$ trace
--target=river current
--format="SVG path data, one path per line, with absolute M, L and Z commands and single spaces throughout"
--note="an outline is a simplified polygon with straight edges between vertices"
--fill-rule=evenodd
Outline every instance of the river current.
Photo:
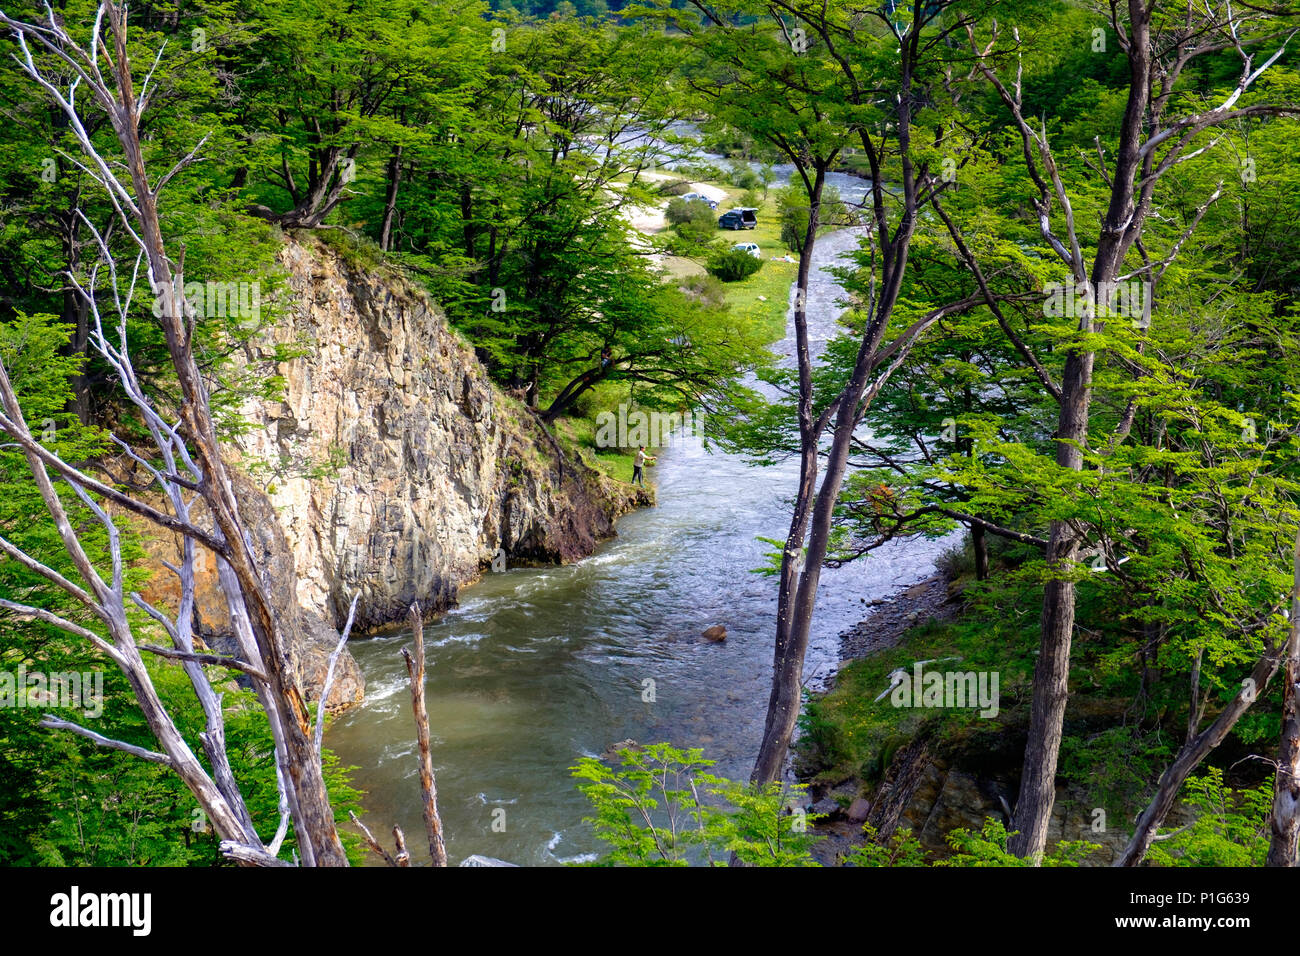
M 458 606 L 425 627 L 428 705 L 440 807 L 451 865 L 475 853 L 526 865 L 554 865 L 588 859 L 599 847 L 583 817 L 591 811 L 568 770 L 582 755 L 597 755 L 623 739 L 703 748 L 720 775 L 747 779 L 759 742 L 769 693 L 775 610 L 774 578 L 753 572 L 772 548 L 757 537 L 784 538 L 797 476 L 797 460 L 762 468 L 679 435 L 646 471 L 658 487 L 658 506 L 627 515 L 618 522 L 616 537 L 575 565 L 494 572 L 460 593 Z M 354 772 L 371 830 L 384 835 L 400 823 L 419 860 L 423 831 L 412 711 L 400 649 L 411 637 L 400 632 L 352 642 L 351 649 L 367 677 L 366 701 L 331 724 L 325 741 Z M 850 566 L 823 571 L 804 674 L 809 686 L 818 686 L 838 664 L 838 634 L 865 616 L 863 605 L 929 575 L 945 542 L 895 541 Z M 852 229 L 819 239 L 809 297 L 810 340 L 816 353 L 837 328 L 839 286 L 827 270 L 856 246 Z M 713 623 L 728 628 L 725 643 L 706 643 L 699 635 Z M 774 347 L 789 362 L 791 337 Z M 863 188 L 857 180 L 840 185 L 843 193 Z

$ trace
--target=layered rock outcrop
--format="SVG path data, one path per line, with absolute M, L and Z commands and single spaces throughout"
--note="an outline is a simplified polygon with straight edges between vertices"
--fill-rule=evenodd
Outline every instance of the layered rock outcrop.
M 403 620 L 412 601 L 429 615 L 454 603 L 458 590 L 491 566 L 566 562 L 585 556 L 614 531 L 616 517 L 649 500 L 643 492 L 612 482 L 564 452 L 528 410 L 496 389 L 471 349 L 449 328 L 440 310 L 417 288 L 395 272 L 355 265 L 315 238 L 287 238 L 279 258 L 287 277 L 258 335 L 246 344 L 238 361 L 247 376 L 279 379 L 279 399 L 247 401 L 239 412 L 249 426 L 232 444 L 232 460 L 261 488 L 282 529 L 296 578 L 296 597 L 308 620 L 340 628 L 353 595 L 359 595 L 356 628 L 359 633 Z

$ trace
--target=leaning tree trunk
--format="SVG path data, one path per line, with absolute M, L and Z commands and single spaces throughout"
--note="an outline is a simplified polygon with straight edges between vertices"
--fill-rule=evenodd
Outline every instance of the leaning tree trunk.
M 1132 867 L 1141 863 L 1172 808 L 1183 785 L 1190 773 L 1218 746 L 1257 697 L 1261 696 L 1278 668 L 1279 658 L 1275 644 L 1266 648 L 1243 687 L 1206 730 L 1188 739 L 1173 762 L 1161 777 L 1154 797 L 1138 818 L 1135 833 L 1114 865 Z
M 807 530 L 818 468 L 818 432 L 814 425 L 812 397 L 811 359 L 807 330 L 807 293 L 820 215 L 820 202 L 825 180 L 825 169 L 817 168 L 810 196 L 809 219 L 800 251 L 796 289 L 794 320 L 800 380 L 800 402 L 798 410 L 801 452 L 800 475 L 788 534 L 782 554 L 773 663 L 773 678 L 762 740 L 751 778 L 754 783 L 764 785 L 779 778 L 800 709 L 802 653 L 796 670 L 788 652 L 791 632 L 793 603 L 803 562 L 803 544 Z

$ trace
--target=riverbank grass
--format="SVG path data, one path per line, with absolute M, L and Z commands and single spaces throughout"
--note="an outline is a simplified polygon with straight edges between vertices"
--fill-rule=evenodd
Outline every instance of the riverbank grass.
M 628 449 L 598 447 L 596 443 L 596 426 L 594 413 L 590 416 L 575 416 L 564 418 L 556 423 L 557 438 L 566 451 L 575 455 L 588 465 L 613 480 L 629 484 L 633 467 L 634 450 Z

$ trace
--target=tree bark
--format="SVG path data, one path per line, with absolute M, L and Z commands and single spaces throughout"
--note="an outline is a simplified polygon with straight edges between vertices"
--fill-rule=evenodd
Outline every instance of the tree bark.
M 1065 521 L 1052 521 L 1049 532 L 1048 567 L 1058 576 L 1045 586 L 1038 662 L 1035 667 L 1029 732 L 1018 800 L 1014 813 L 1015 832 L 1008 841 L 1008 852 L 1038 862 L 1045 851 L 1047 829 L 1055 799 L 1055 777 L 1068 694 L 1069 661 L 1075 616 L 1076 588 L 1071 576 L 1079 547 L 1077 537 Z M 1130 36 L 1128 48 L 1129 88 L 1108 208 L 1103 221 L 1090 278 L 1094 288 L 1115 278 L 1126 248 L 1142 225 L 1134 207 L 1134 178 L 1140 164 L 1143 124 L 1149 98 L 1149 13 L 1142 0 L 1129 0 Z M 1082 448 L 1088 441 L 1091 389 L 1095 352 L 1075 349 L 1068 355 L 1062 374 L 1056 460 L 1059 467 L 1077 472 L 1083 470 Z M 1078 324 L 1081 332 L 1099 331 L 1087 309 Z M 1076 278 L 1084 277 L 1080 252 L 1075 261 Z M 1048 173 L 1059 183 L 1054 168 L 1048 165 Z M 1068 237 L 1077 250 L 1074 234 Z
M 974 554 L 976 581 L 986 581 L 989 576 L 989 556 L 985 528 L 981 525 L 972 524 L 970 530 L 972 541 L 972 547 Z
M 401 165 L 402 145 L 394 145 L 388 164 L 388 183 L 381 227 L 380 242 L 381 249 L 386 252 L 390 250 L 392 225 L 395 214 L 395 210 L 401 175 Z
M 763 736 L 751 778 L 754 783 L 764 785 L 779 778 L 799 712 L 803 650 L 791 655 L 792 604 L 803 556 L 803 547 L 818 469 L 818 434 L 814 427 L 811 364 L 807 330 L 807 293 L 820 213 L 820 202 L 825 180 L 825 168 L 818 167 L 811 185 L 809 217 L 799 258 L 794 315 L 796 346 L 800 378 L 799 424 L 801 440 L 800 476 L 788 533 L 782 556 L 773 662 L 773 676 Z
M 1289 634 L 1285 654 L 1285 685 L 1283 693 L 1282 728 L 1274 789 L 1274 798 L 1270 820 L 1271 838 L 1265 865 L 1276 867 L 1295 867 L 1300 865 L 1300 720 L 1300 535 L 1297 535 L 1295 558 L 1295 583 L 1291 601 Z

